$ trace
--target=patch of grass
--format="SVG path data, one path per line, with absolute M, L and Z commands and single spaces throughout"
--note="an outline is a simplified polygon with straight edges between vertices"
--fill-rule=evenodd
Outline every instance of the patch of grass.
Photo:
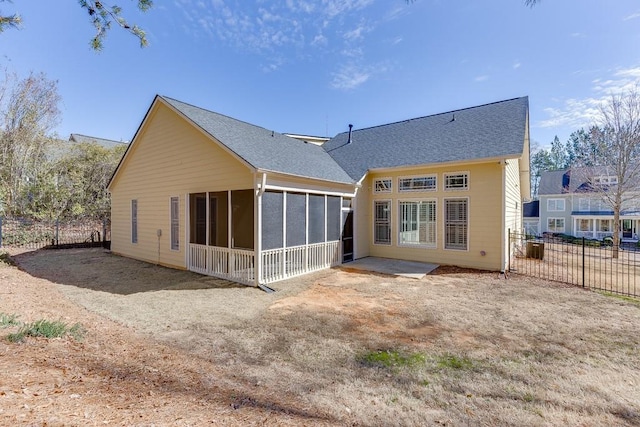
M 599 293 L 605 296 L 615 298 L 640 306 L 640 299 L 628 296 L 607 292 L 601 291 Z
M 21 323 L 17 320 L 18 316 L 19 315 L 13 314 L 8 314 L 0 312 L 0 328 L 5 328 L 13 326 L 17 326 Z
M 7 252 L 0 252 L 0 264 L 4 264 L 12 266 L 15 266 L 16 264 Z
M 470 358 L 462 357 L 458 357 L 454 355 L 448 354 L 449 355 L 440 356 L 436 358 L 437 366 L 440 368 L 459 370 L 470 369 L 473 367 L 473 363 Z
M 42 319 L 30 324 L 23 325 L 18 332 L 10 334 L 6 338 L 11 342 L 21 342 L 27 337 L 36 337 L 55 338 L 62 337 L 69 335 L 78 340 L 81 338 L 85 331 L 80 324 L 75 324 L 70 326 L 63 322 L 59 321 L 51 321 L 44 319 Z
M 426 357 L 420 353 L 404 354 L 395 350 L 378 350 L 368 352 L 358 357 L 360 363 L 366 366 L 388 368 L 411 368 L 426 364 Z

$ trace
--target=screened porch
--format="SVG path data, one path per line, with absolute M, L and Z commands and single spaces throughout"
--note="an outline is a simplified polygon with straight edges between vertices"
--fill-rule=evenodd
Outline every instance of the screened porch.
M 342 238 L 343 220 L 351 222 L 353 217 L 350 213 L 351 199 L 333 195 L 278 191 L 233 190 L 233 191 L 198 193 L 190 194 L 188 210 L 189 226 L 189 240 L 187 262 L 189 270 L 250 285 L 267 284 L 326 268 L 340 263 L 342 251 L 341 239 L 351 249 L 351 236 L 346 243 Z M 352 223 L 346 226 L 347 234 L 352 234 Z

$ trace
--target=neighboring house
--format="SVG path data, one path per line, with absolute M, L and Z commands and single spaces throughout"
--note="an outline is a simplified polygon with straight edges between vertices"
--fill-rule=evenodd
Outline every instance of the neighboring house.
M 602 240 L 602 239 L 613 235 L 614 225 L 614 213 L 610 205 L 603 198 L 601 188 L 617 184 L 617 178 L 607 174 L 603 168 L 574 168 L 565 170 L 542 172 L 539 186 L 540 218 L 541 232 L 559 233 Z M 620 219 L 621 238 L 625 240 L 637 240 L 640 223 L 640 199 L 636 199 L 635 203 L 623 204 Z
M 124 145 L 128 145 L 128 142 L 124 141 L 118 141 L 95 137 L 71 133 L 69 139 L 70 142 L 79 143 L 87 143 L 96 144 L 108 149 L 113 148 L 117 146 Z
M 541 234 L 539 211 L 540 204 L 539 200 L 534 200 L 523 204 L 523 223 L 524 231 L 526 235 L 536 236 L 540 236 Z
M 108 186 L 112 196 L 112 249 L 115 253 L 172 267 L 187 269 L 248 284 L 265 284 L 368 256 L 449 264 L 491 270 L 504 270 L 509 257 L 507 230 L 522 231 L 522 201 L 530 196 L 528 101 L 525 97 L 370 128 L 346 131 L 319 146 L 166 97 L 156 96 Z

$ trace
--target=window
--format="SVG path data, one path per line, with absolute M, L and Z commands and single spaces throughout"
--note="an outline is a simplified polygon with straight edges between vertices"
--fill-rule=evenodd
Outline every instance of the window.
M 547 231 L 551 232 L 562 233 L 566 230 L 565 229 L 564 218 L 548 218 L 548 222 Z
M 597 222 L 597 231 L 602 232 L 610 232 L 612 231 L 611 224 L 612 221 L 608 219 L 598 219 Z
M 592 230 L 592 220 L 590 219 L 579 219 L 577 220 L 578 224 L 577 225 L 578 231 L 587 232 L 593 231 Z
M 548 199 L 547 202 L 547 211 L 557 212 L 566 210 L 565 209 L 565 200 L 563 199 Z
M 598 176 L 593 178 L 594 183 L 600 185 L 617 184 L 619 179 L 615 176 Z
M 376 179 L 374 182 L 374 192 L 377 193 L 388 193 L 392 191 L 392 179 L 390 178 L 382 178 L 380 179 Z
M 179 197 L 171 197 L 170 202 L 170 244 L 171 250 L 179 250 Z
M 374 206 L 374 244 L 382 244 L 391 245 L 391 201 L 375 201 Z
M 445 249 L 467 250 L 468 246 L 468 199 L 445 199 Z
M 590 210 L 590 199 L 586 198 L 580 198 L 579 201 L 579 206 L 578 210 L 584 212 L 586 212 Z
M 468 173 L 445 173 L 444 176 L 444 184 L 445 190 L 468 190 Z
M 400 227 L 398 244 L 403 245 L 420 245 L 436 247 L 436 200 L 430 200 L 428 201 L 401 201 L 399 205 Z
M 133 243 L 137 243 L 138 241 L 137 217 L 137 200 L 132 200 L 131 203 L 131 242 Z
M 419 191 L 434 191 L 437 189 L 436 185 L 436 175 L 430 175 L 426 176 L 403 178 L 399 178 L 398 185 L 398 191 L 402 192 Z

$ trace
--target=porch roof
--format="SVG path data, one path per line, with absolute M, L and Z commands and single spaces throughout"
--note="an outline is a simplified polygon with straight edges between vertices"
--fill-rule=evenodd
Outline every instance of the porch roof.
M 256 170 L 264 170 L 340 183 L 355 184 L 355 180 L 350 177 L 322 147 L 309 143 L 245 122 L 164 96 L 158 96 L 163 100 L 178 111 L 187 119 L 200 128 Z

